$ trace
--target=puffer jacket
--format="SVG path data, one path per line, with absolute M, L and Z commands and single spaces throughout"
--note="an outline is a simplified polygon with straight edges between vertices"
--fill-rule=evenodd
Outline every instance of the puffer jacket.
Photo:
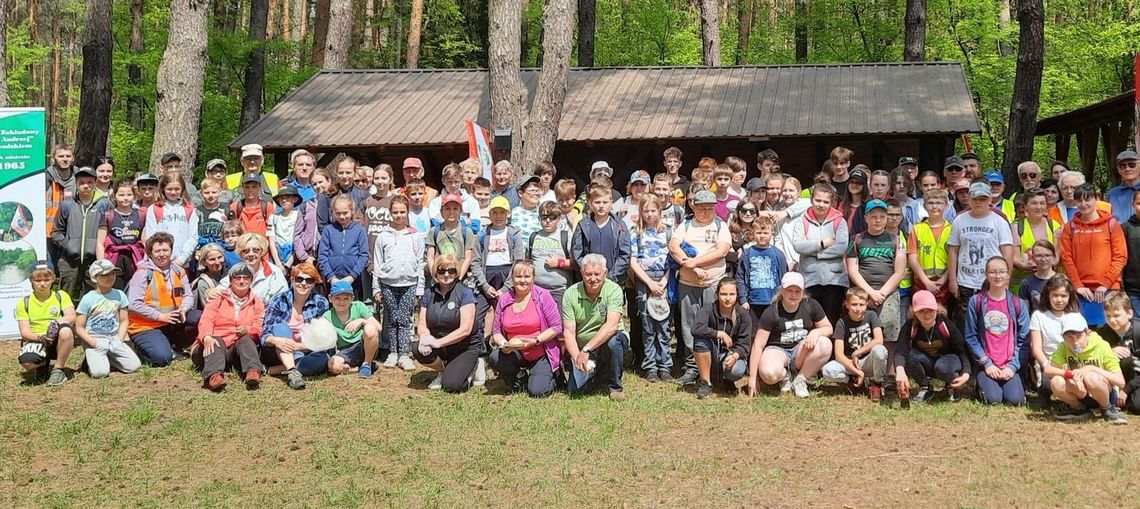
M 826 285 L 850 286 L 844 262 L 844 258 L 848 242 L 848 228 L 843 216 L 838 210 L 831 208 L 822 220 L 817 220 L 811 208 L 796 220 L 792 238 L 796 239 L 793 243 L 795 251 L 801 255 L 798 270 L 804 277 L 806 287 Z M 820 249 L 821 239 L 835 238 L 835 243 L 826 249 Z

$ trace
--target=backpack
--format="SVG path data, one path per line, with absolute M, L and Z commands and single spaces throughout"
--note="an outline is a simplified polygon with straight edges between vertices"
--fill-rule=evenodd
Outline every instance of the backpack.
M 560 231 L 560 238 L 565 258 L 571 259 L 569 233 L 565 228 Z M 529 236 L 526 254 L 526 259 L 532 259 L 533 246 L 535 239 L 539 232 L 534 232 Z
M 165 202 L 160 201 L 150 206 L 149 209 L 153 210 L 157 224 L 162 222 L 164 215 Z M 182 205 L 186 215 L 187 221 L 193 214 L 195 210 L 192 204 L 184 200 Z M 148 208 L 140 209 L 143 223 L 144 222 Z M 112 209 L 107 212 L 110 212 L 114 209 Z
M 53 293 L 56 303 L 58 303 L 60 307 L 60 316 L 62 316 L 62 300 L 61 295 L 59 290 L 54 290 Z M 30 304 L 31 294 L 23 298 L 24 309 L 25 313 L 30 313 Z
M 268 231 L 269 223 L 269 218 L 277 206 L 266 200 L 260 200 L 260 205 L 258 208 L 259 217 L 252 217 L 248 219 L 260 220 L 261 224 L 264 224 L 266 231 Z M 244 199 L 229 203 L 229 212 L 230 218 L 239 220 L 244 224 L 249 231 L 248 223 L 243 215 L 245 208 Z
M 440 236 L 442 232 L 442 223 L 430 227 L 428 234 L 432 240 L 432 244 L 436 247 L 437 255 L 438 255 L 440 243 Z M 461 253 L 467 249 L 466 241 L 464 241 L 463 249 L 461 249 Z M 464 228 L 461 222 L 459 230 L 462 234 Z M 460 239 L 464 239 L 465 235 L 460 235 Z M 462 261 L 462 256 L 459 257 Z
M 722 220 L 718 217 L 714 217 L 714 223 L 716 226 L 716 233 L 718 237 L 721 231 L 723 224 Z M 692 218 L 684 220 L 683 225 L 686 233 L 690 227 L 693 220 Z
M 949 330 L 946 324 L 946 320 L 944 319 L 938 322 L 939 333 L 940 332 L 944 338 L 950 338 Z M 913 320 L 910 335 L 910 340 L 912 341 L 917 338 L 919 324 L 918 324 L 917 320 Z
M 1022 299 L 1008 290 L 1006 291 L 1007 311 L 1010 313 L 1011 321 L 1015 323 L 1022 310 Z M 973 297 L 976 314 L 976 323 L 980 324 L 983 323 L 984 304 L 983 299 L 987 292 L 983 291 L 979 291 Z

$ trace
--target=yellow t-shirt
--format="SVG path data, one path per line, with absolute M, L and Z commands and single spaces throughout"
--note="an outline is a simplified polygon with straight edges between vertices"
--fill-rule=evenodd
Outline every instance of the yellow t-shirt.
M 62 317 L 65 309 L 75 307 L 67 292 L 57 291 L 52 291 L 47 300 L 41 302 L 34 294 L 24 299 L 20 299 L 17 304 L 15 314 L 17 321 L 28 321 L 32 332 L 38 335 L 46 335 L 49 324 L 53 321 Z
M 1110 345 L 1095 332 L 1090 332 L 1087 344 L 1079 354 L 1074 353 L 1064 341 L 1060 343 L 1051 358 L 1051 363 L 1056 367 L 1073 370 L 1090 365 L 1097 366 L 1107 371 L 1117 373 L 1121 372 L 1119 359 L 1113 351 Z

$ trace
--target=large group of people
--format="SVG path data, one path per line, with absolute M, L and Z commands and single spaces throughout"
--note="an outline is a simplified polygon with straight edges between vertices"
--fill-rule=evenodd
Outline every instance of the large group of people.
M 93 378 L 189 358 L 210 390 L 222 390 L 233 369 L 247 388 L 257 388 L 267 374 L 301 390 L 316 375 L 373 377 L 386 370 L 430 369 L 438 374 L 428 387 L 455 393 L 484 384 L 493 370 L 510 389 L 541 398 L 562 389 L 575 393 L 606 389 L 613 400 L 625 398 L 622 377 L 628 366 L 650 381 L 692 386 L 699 399 L 720 391 L 812 393 L 813 384 L 834 383 L 878 400 L 923 403 L 972 397 L 989 404 L 1025 404 L 1028 393 L 1059 402 L 1058 419 L 1126 421 L 1121 409 L 1140 411 L 1140 343 L 1134 341 L 1140 290 L 1140 156 L 1125 150 L 1114 161 L 1120 183 L 1102 194 L 1061 161 L 1044 170 L 1032 160 L 1017 166 L 1018 186 L 1007 186 L 1002 171 L 984 172 L 977 154 L 951 155 L 939 171 L 920 171 L 917 159 L 903 156 L 890 171 L 856 164 L 853 151 L 837 146 L 807 186 L 782 171 L 776 151 L 759 152 L 754 168 L 739 157 L 703 158 L 686 177 L 680 149 L 669 147 L 656 176 L 638 168 L 623 187 L 614 184 L 612 166 L 598 160 L 581 182 L 547 162 L 521 170 L 503 159 L 485 177 L 476 159 L 450 164 L 439 170 L 440 191 L 427 186 L 423 161 L 407 157 L 399 173 L 387 163 L 370 168 L 341 153 L 324 169 L 305 149 L 292 153 L 287 178 L 264 172 L 261 146 L 241 147 L 241 169 L 229 175 L 224 159 L 209 160 L 196 187 L 187 181 L 178 154 L 166 154 L 156 172 L 116 181 L 113 159 L 101 158 L 95 167 L 75 167 L 70 146 L 55 146 L 47 175 L 49 256 L 31 269 L 32 293 L 15 308 L 23 341 L 18 361 L 30 373 L 43 374 L 51 387 L 64 384 L 74 347 L 83 346 L 86 369 Z

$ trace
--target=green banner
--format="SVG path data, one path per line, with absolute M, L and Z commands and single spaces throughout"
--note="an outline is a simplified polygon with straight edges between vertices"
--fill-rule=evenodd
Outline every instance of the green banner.
M 33 262 L 46 258 L 46 205 L 44 172 L 46 156 L 45 112 L 43 108 L 0 108 L 0 338 L 19 338 L 19 330 L 15 315 L 17 305 L 31 293 L 30 273 Z

